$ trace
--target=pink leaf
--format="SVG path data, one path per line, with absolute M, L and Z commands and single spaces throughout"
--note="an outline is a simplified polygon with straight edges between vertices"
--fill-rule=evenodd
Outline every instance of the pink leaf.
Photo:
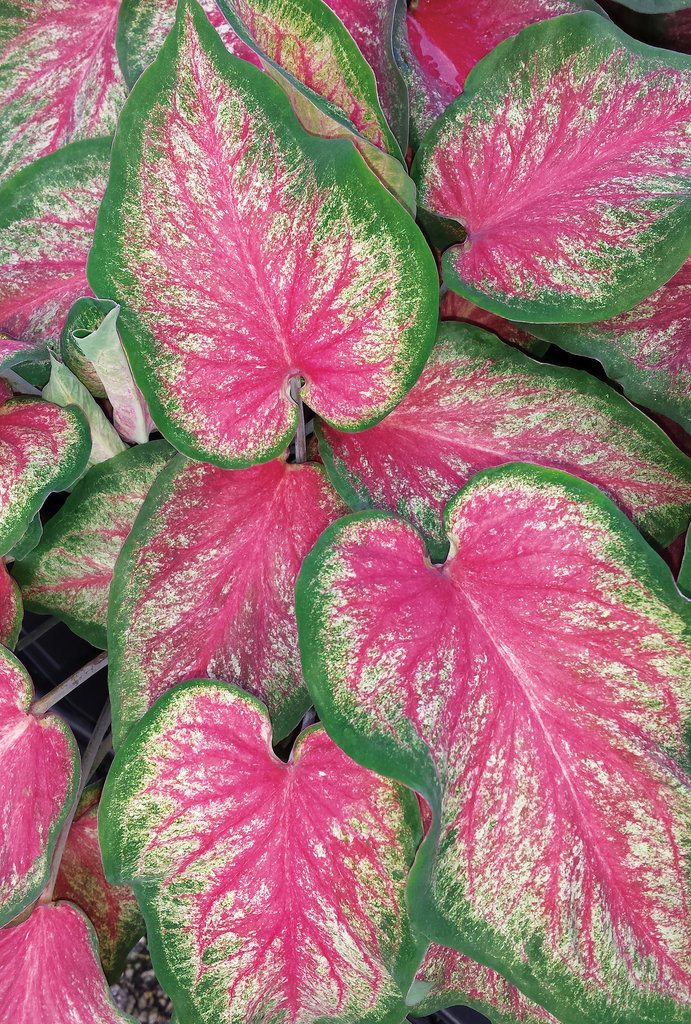
M 0 558 L 0 645 L 9 649 L 13 649 L 17 641 L 23 617 L 23 610 L 21 594 L 18 586 L 8 572 L 5 564 Z

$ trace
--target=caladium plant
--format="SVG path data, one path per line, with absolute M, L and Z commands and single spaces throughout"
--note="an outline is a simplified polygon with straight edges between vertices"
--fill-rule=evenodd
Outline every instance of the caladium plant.
M 132 943 L 146 929 L 156 973 L 173 1000 L 176 1024 L 394 1024 L 460 1001 L 502 1024 L 688 1024 L 691 1019 L 691 555 L 683 547 L 691 511 L 691 209 L 691 57 L 650 43 L 682 39 L 683 0 L 636 0 L 633 40 L 592 0 L 516 0 L 515 4 L 437 0 L 98 0 L 85 14 L 80 0 L 0 3 L 0 728 L 0 1015 L 23 1024 L 113 1024 L 124 1019 L 106 993 Z M 103 653 L 39 699 L 17 656 L 23 609 L 56 616 Z M 109 663 L 109 700 L 81 757 L 58 702 Z

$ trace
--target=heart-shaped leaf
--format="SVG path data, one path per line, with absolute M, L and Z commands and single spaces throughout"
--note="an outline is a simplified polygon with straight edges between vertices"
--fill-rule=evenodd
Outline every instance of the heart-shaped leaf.
M 2 447 L 2 462 L 0 466 L 0 554 L 9 551 L 23 536 L 49 493 L 70 485 L 79 475 L 87 463 L 90 447 L 89 429 L 81 413 L 74 409 L 64 409 L 39 399 L 17 398 L 0 405 L 0 443 Z
M 14 0 L 3 7 L 3 28 L 0 47 L 0 182 L 24 165 L 75 140 L 110 134 L 114 129 L 119 111 L 125 99 L 125 84 L 117 62 L 114 40 L 120 0 L 90 0 L 86 5 L 78 0 Z
M 102 784 L 87 787 L 81 798 L 69 832 L 60 863 L 53 896 L 54 900 L 68 900 L 76 904 L 85 914 L 94 928 L 98 939 L 98 952 L 103 969 L 110 983 L 115 984 L 121 975 L 127 955 L 145 931 L 145 925 L 130 885 L 113 886 L 105 878 L 98 836 L 97 815 Z
M 5 1020 L 14 1024 L 108 1024 L 136 1024 L 134 1019 L 120 1012 L 114 1004 L 98 960 L 97 942 L 93 928 L 81 911 L 68 902 L 36 906 L 28 919 L 19 924 L 0 931 L 0 1002 Z
M 436 344 L 420 379 L 399 406 L 378 425 L 360 433 L 342 434 L 323 424 L 318 427 L 321 454 L 334 485 L 353 509 L 376 508 L 387 510 L 412 522 L 427 536 L 433 561 L 443 561 L 449 548 L 441 517 L 446 503 L 473 474 L 483 469 L 513 461 L 529 461 L 571 472 L 597 485 L 631 517 L 637 526 L 663 547 L 685 530 L 691 515 L 691 460 L 684 456 L 658 427 L 614 391 L 584 372 L 538 363 L 470 324 L 441 324 Z
M 112 591 L 109 630 L 109 682 L 113 714 L 113 736 L 116 749 L 132 726 L 165 690 L 184 679 L 204 675 L 238 684 L 268 705 L 277 739 L 290 732 L 311 703 L 300 671 L 293 589 L 302 561 L 322 531 L 347 510 L 320 466 L 288 464 L 281 459 L 240 471 L 227 471 L 176 456 L 153 485 L 117 563 Z
M 174 453 L 164 440 L 137 446 L 91 468 L 76 486 L 61 509 L 46 524 L 41 541 L 26 558 L 13 567 L 13 574 L 20 586 L 28 610 L 58 616 L 78 635 L 97 647 L 105 648 L 109 592 L 116 560 L 152 483 Z
M 23 609 L 21 593 L 17 584 L 9 574 L 4 561 L 0 558 L 0 645 L 11 650 L 15 647 L 21 627 L 23 615 Z
M 12 654 L 0 648 L 0 797 L 0 926 L 7 923 L 38 897 L 48 878 L 52 851 L 59 831 L 75 799 L 79 777 L 79 754 L 77 745 L 67 725 L 56 714 L 34 715 L 31 710 L 33 686 L 24 668 Z M 0 998 L 0 1005 L 5 1009 L 6 1003 Z
M 534 24 L 493 50 L 470 73 L 463 93 L 432 126 L 412 166 L 421 207 L 455 225 L 455 237 L 437 238 L 439 245 L 461 240 L 446 251 L 442 261 L 444 281 L 469 299 L 509 319 L 539 322 L 594 320 L 616 314 L 649 296 L 680 268 L 691 249 L 690 153 L 686 136 L 691 109 L 691 58 L 638 43 L 592 12 Z
M 0 330 L 8 337 L 32 346 L 50 343 L 56 350 L 65 317 L 73 301 L 89 291 L 86 279 L 86 260 L 92 241 L 96 216 L 107 182 L 111 139 L 95 139 L 73 144 L 36 162 L 19 174 L 0 191 Z
M 181 4 L 175 29 L 165 44 L 165 55 L 138 83 L 122 115 L 113 154 L 113 174 L 101 209 L 88 274 L 95 291 L 121 302 L 120 331 L 135 376 L 160 430 L 184 454 L 231 468 L 269 459 L 282 452 L 297 426 L 297 411 L 288 394 L 290 379 L 303 377 L 302 399 L 340 429 L 359 429 L 381 418 L 413 384 L 430 349 L 437 313 L 437 276 L 432 257 L 418 228 L 373 176 L 350 145 L 311 137 L 299 127 L 282 92 L 266 75 L 228 55 L 202 11 L 190 2 Z
M 326 1018 L 344 1024 L 398 1024 L 407 1014 L 400 988 L 410 981 L 418 960 L 405 906 L 405 880 L 419 840 L 419 819 L 414 795 L 353 763 L 318 726 L 300 735 L 288 764 L 279 760 L 271 749 L 271 726 L 262 705 L 233 686 L 194 680 L 167 692 L 135 728 L 115 760 L 104 789 L 99 817 L 100 836 L 107 876 L 116 882 L 131 881 L 147 922 L 149 944 L 157 974 L 174 1001 L 180 1024 L 212 1019 L 219 1024 L 256 1021 L 309 1024 Z
M 494 968 L 562 1021 L 683 1024 L 691 1011 L 691 890 L 686 858 L 691 830 L 691 782 L 688 775 L 691 692 L 691 605 L 678 594 L 668 570 L 611 502 L 590 485 L 557 471 L 513 464 L 479 473 L 447 506 L 444 518 L 453 551 L 444 567 L 431 566 L 419 534 L 410 525 L 379 512 L 355 516 L 329 527 L 305 562 L 296 587 L 303 669 L 318 712 L 333 739 L 354 758 L 417 789 L 434 809 L 434 823 L 410 875 L 409 902 L 414 919 L 428 937 Z

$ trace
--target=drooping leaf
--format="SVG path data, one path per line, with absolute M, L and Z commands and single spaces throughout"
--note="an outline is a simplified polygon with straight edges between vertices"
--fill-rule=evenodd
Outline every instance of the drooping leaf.
M 502 340 L 517 346 L 523 350 L 537 356 L 543 355 L 549 346 L 547 343 L 529 334 L 513 323 L 480 307 L 450 289 L 443 297 L 440 306 L 440 317 L 442 321 L 458 321 L 472 324 L 490 331 Z
M 40 513 L 37 513 L 30 522 L 21 538 L 13 546 L 7 553 L 7 558 L 12 559 L 18 562 L 24 558 L 34 549 L 41 539 L 43 528 Z
M 347 511 L 319 465 L 297 465 L 278 460 L 239 471 L 227 471 L 176 456 L 153 485 L 117 563 L 112 590 L 108 645 L 110 656 L 109 680 L 113 717 L 113 740 L 117 750 L 131 727 L 165 690 L 181 680 L 203 675 L 238 684 L 268 705 L 278 740 L 289 732 L 311 704 L 300 670 L 294 606 L 294 584 L 303 559 L 325 527 Z
M 100 783 L 86 788 L 81 798 L 69 832 L 56 881 L 53 897 L 55 901 L 68 900 L 77 905 L 85 914 L 94 928 L 98 939 L 98 951 L 102 967 L 110 984 L 115 984 L 121 975 L 127 955 L 145 931 L 145 925 L 130 885 L 113 886 L 105 878 L 98 836 L 97 813 L 102 787 Z
M 4 561 L 0 558 L 0 645 L 11 650 L 15 647 L 21 627 L 23 615 L 23 610 L 21 594 L 18 586 L 8 572 Z
M 13 1024 L 110 1024 L 136 1024 L 134 1019 L 120 1012 L 114 1004 L 98 960 L 97 942 L 94 930 L 82 912 L 69 903 L 37 905 L 28 919 L 19 924 L 0 931 L 0 1002 L 7 1021 Z
M 63 409 L 39 399 L 17 398 L 0 405 L 0 541 L 0 553 L 6 553 L 23 537 L 48 494 L 70 485 L 82 471 L 87 462 L 90 444 L 88 425 L 77 409 Z
M 641 530 L 663 547 L 684 531 L 691 515 L 691 460 L 684 456 L 656 425 L 605 384 L 580 371 L 538 363 L 480 329 L 464 324 L 442 323 L 434 350 L 417 384 L 396 409 L 379 424 L 361 433 L 343 434 L 323 424 L 318 426 L 321 454 L 334 485 L 353 509 L 380 508 L 402 516 L 424 532 L 434 561 L 444 560 L 449 546 L 442 523 L 444 505 L 475 472 L 511 461 L 528 461 L 565 470 L 594 483 L 623 509 Z
M 66 366 L 51 355 L 51 375 L 47 385 L 43 388 L 42 395 L 45 400 L 61 407 L 76 407 L 82 412 L 88 424 L 91 437 L 91 449 L 87 466 L 92 466 L 107 460 L 126 450 L 126 446 L 89 391 Z
M 408 6 L 404 30 L 399 41 L 401 69 L 410 93 L 411 141 L 415 150 L 433 122 L 462 91 L 464 83 L 471 69 L 497 45 L 531 24 L 561 15 L 601 10 L 592 0 L 419 0 Z
M 303 669 L 319 715 L 333 739 L 352 757 L 417 789 L 433 808 L 434 822 L 411 875 L 408 900 L 415 921 L 429 937 L 495 969 L 561 1020 L 621 1024 L 682 1024 L 691 1012 L 691 896 L 686 862 L 691 824 L 688 736 L 691 705 L 691 605 L 680 596 L 667 569 L 613 504 L 590 485 L 555 470 L 517 464 L 479 473 L 447 506 L 444 518 L 453 553 L 443 567 L 431 566 L 415 529 L 380 512 L 352 517 L 328 529 L 305 561 L 296 589 Z
M 417 962 L 405 904 L 405 880 L 419 840 L 419 819 L 413 795 L 353 763 L 318 726 L 300 735 L 288 764 L 279 760 L 271 749 L 271 727 L 263 705 L 232 686 L 193 680 L 164 695 L 134 730 L 115 760 L 104 789 L 99 817 L 100 837 L 107 877 L 116 882 L 131 881 L 147 922 L 149 945 L 157 974 L 173 999 L 180 1024 L 209 1020 L 223 1024 L 257 1021 L 309 1024 L 326 1018 L 344 1024 L 398 1024 L 407 1014 L 400 987 L 408 983 Z
M 21 588 L 26 607 L 31 611 L 55 615 L 64 621 L 72 631 L 96 647 L 105 648 L 107 644 L 107 623 L 109 591 L 116 560 L 152 483 L 174 453 L 165 441 L 155 441 L 137 446 L 91 468 L 76 486 L 61 509 L 47 522 L 41 541 L 26 558 L 13 567 L 13 574 Z
M 444 281 L 467 298 L 509 319 L 540 322 L 592 320 L 612 316 L 646 298 L 681 267 L 691 248 L 690 152 L 685 136 L 691 111 L 691 58 L 637 43 L 594 12 L 533 24 L 489 53 L 471 72 L 462 95 L 449 106 L 428 133 L 413 166 L 419 205 L 447 222 L 436 244 L 451 245 L 442 258 Z
M 86 279 L 86 260 L 92 241 L 96 216 L 107 182 L 111 139 L 94 139 L 73 144 L 32 164 L 0 190 L 0 330 L 9 338 L 32 346 L 50 344 L 56 350 L 65 317 L 73 300 L 89 291 Z
M 687 260 L 681 269 L 665 284 L 641 303 L 617 316 L 598 322 L 582 324 L 551 324 L 525 325 L 527 329 L 571 352 L 597 359 L 602 363 L 609 377 L 620 382 L 630 399 L 667 415 L 691 432 L 691 270 L 691 260 Z
M 89 278 L 96 291 L 121 302 L 119 328 L 134 374 L 160 430 L 185 454 L 231 468 L 268 460 L 283 451 L 295 428 L 298 414 L 287 393 L 291 377 L 303 377 L 302 398 L 321 416 L 343 429 L 359 429 L 382 417 L 412 385 L 428 354 L 437 311 L 437 280 L 434 261 L 418 228 L 362 164 L 350 145 L 310 137 L 298 126 L 280 89 L 267 76 L 227 54 L 200 9 L 184 3 L 163 57 L 137 85 L 122 116 L 113 154 L 113 175 L 103 204 L 89 264 Z
M 48 878 L 52 852 L 58 833 L 75 797 L 79 778 L 79 754 L 77 745 L 67 725 L 56 714 L 34 715 L 31 710 L 33 687 L 27 672 L 12 653 L 0 648 L 0 826 L 0 926 L 4 925 L 38 897 Z M 6 1003 L 0 998 L 0 1005 L 5 1009 Z
M 76 140 L 109 134 L 114 130 L 119 111 L 125 99 L 125 85 L 117 61 L 114 39 L 120 0 L 89 0 L 88 5 L 74 0 L 14 0 L 3 4 L 3 26 L 0 43 L 0 181 L 6 179 L 21 167 Z

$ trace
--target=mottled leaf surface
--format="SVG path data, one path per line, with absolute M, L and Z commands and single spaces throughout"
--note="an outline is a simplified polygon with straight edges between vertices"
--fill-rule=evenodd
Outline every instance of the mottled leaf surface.
M 109 591 L 116 561 L 152 483 L 174 453 L 164 440 L 137 446 L 91 468 L 76 486 L 61 509 L 46 524 L 41 541 L 25 559 L 13 567 L 13 575 L 21 587 L 25 604 L 30 611 L 59 616 L 77 635 L 97 647 L 106 648 Z
M 109 629 L 110 677 L 114 745 L 120 745 L 131 727 L 166 689 L 185 679 L 201 675 L 237 683 L 268 705 L 278 739 L 289 732 L 311 704 L 300 671 L 294 604 L 294 584 L 303 559 L 326 526 L 348 511 L 320 467 L 310 464 L 292 465 L 280 460 L 238 471 L 229 471 L 176 456 L 153 486 L 118 561 L 112 592 Z
M 527 329 L 571 352 L 597 359 L 602 363 L 609 377 L 620 382 L 629 398 L 647 407 L 664 413 L 691 431 L 691 260 L 687 260 L 681 269 L 666 283 L 641 303 L 615 317 L 598 322 L 582 324 L 551 324 L 525 325 Z
M 479 473 L 447 506 L 444 518 L 453 551 L 443 567 L 431 566 L 419 534 L 405 522 L 377 512 L 351 517 L 327 530 L 306 560 L 296 586 L 303 668 L 318 714 L 335 741 L 354 758 L 415 788 L 432 806 L 435 821 L 415 864 L 409 886 L 410 912 L 428 937 L 492 967 L 561 1020 L 627 1024 L 687 1022 L 691 1008 L 691 904 L 687 863 L 691 822 L 688 739 L 691 713 L 691 608 L 675 588 L 668 570 L 614 505 L 590 485 L 555 470 L 516 464 Z
M 15 647 L 21 627 L 23 615 L 23 610 L 21 594 L 18 586 L 8 572 L 5 563 L 0 558 L 0 645 L 11 650 Z
M 0 181 L 6 179 L 21 167 L 78 139 L 107 135 L 114 131 L 118 113 L 125 99 L 125 84 L 117 62 L 115 36 L 120 0 L 89 0 L 88 5 L 74 0 L 14 0 L 3 4 L 3 28 L 0 37 Z
M 17 398 L 0 405 L 0 551 L 5 553 L 21 539 L 49 493 L 70 485 L 81 472 L 87 462 L 90 444 L 88 427 L 81 414 L 76 409 L 63 409 L 39 399 Z
M 67 312 L 75 299 L 89 291 L 86 279 L 86 260 L 92 241 L 96 216 L 108 179 L 111 139 L 94 139 L 73 144 L 32 164 L 0 190 L 0 330 L 9 338 L 27 344 L 50 344 L 56 349 Z
M 60 828 L 74 800 L 79 779 L 79 754 L 77 745 L 67 725 L 56 714 L 35 715 L 30 711 L 34 688 L 24 668 L 12 654 L 0 647 L 0 777 L 3 781 L 0 791 L 0 925 L 4 925 L 38 897 L 48 878 L 52 851 Z M 0 969 L 0 978 L 7 975 Z M 0 997 L 0 1006 L 7 1007 Z
M 380 507 L 413 522 L 427 536 L 433 561 L 443 561 L 449 548 L 441 517 L 446 503 L 477 471 L 513 461 L 533 462 L 571 472 L 595 484 L 621 507 L 640 529 L 663 547 L 684 531 L 691 516 L 691 460 L 684 456 L 658 427 L 614 391 L 584 372 L 535 362 L 477 327 L 447 323 L 440 326 L 437 342 L 420 379 L 399 406 L 382 421 L 365 432 L 343 434 L 323 424 L 318 427 L 321 454 L 333 483 L 354 510 Z
M 271 726 L 263 706 L 233 686 L 194 680 L 166 693 L 134 730 L 111 768 L 101 803 L 100 835 L 107 875 L 116 882 L 131 880 L 147 922 L 149 942 L 156 971 L 173 998 L 180 1024 L 206 1019 L 223 1024 L 258 1021 L 308 1024 L 326 1018 L 346 1024 L 398 1024 L 406 1013 L 399 985 L 407 985 L 417 961 L 405 903 L 405 881 L 420 835 L 414 796 L 352 762 L 318 726 L 300 735 L 287 764 L 271 751 Z
M 41 905 L 35 908 L 28 919 L 17 925 L 0 931 L 0 1005 L 7 1021 L 13 1024 L 89 1024 L 135 1024 L 133 1019 L 119 1011 L 114 1004 L 98 960 L 96 936 L 93 929 L 82 912 L 68 902 Z
M 184 4 L 162 60 L 140 80 L 121 118 L 113 156 L 113 174 L 102 208 L 88 270 L 92 288 L 121 303 L 120 332 L 135 376 L 160 430 L 184 454 L 231 468 L 269 459 L 281 453 L 294 431 L 298 413 L 288 394 L 290 378 L 303 377 L 302 397 L 309 406 L 342 429 L 359 429 L 382 417 L 414 383 L 431 345 L 437 309 L 437 282 L 433 259 L 417 226 L 363 165 L 352 146 L 311 137 L 299 127 L 282 92 L 267 76 L 227 54 L 200 9 Z
M 691 196 L 689 166 L 691 155 L 686 138 L 691 110 L 691 58 L 652 48 L 631 39 L 598 14 L 585 13 L 534 24 L 493 50 L 470 74 L 460 97 L 451 104 L 428 133 L 413 166 L 420 206 L 457 227 L 455 240 L 442 259 L 444 281 L 467 298 L 509 319 L 541 322 L 593 320 L 617 314 L 647 297 L 679 269 L 689 254 Z
M 127 955 L 145 931 L 146 927 L 130 885 L 111 885 L 105 877 L 98 835 L 97 815 L 102 784 L 95 784 L 84 791 L 71 826 L 61 861 L 54 891 L 54 901 L 67 900 L 77 905 L 87 916 L 97 935 L 99 957 L 104 971 L 110 983 L 115 984 L 120 978 Z

